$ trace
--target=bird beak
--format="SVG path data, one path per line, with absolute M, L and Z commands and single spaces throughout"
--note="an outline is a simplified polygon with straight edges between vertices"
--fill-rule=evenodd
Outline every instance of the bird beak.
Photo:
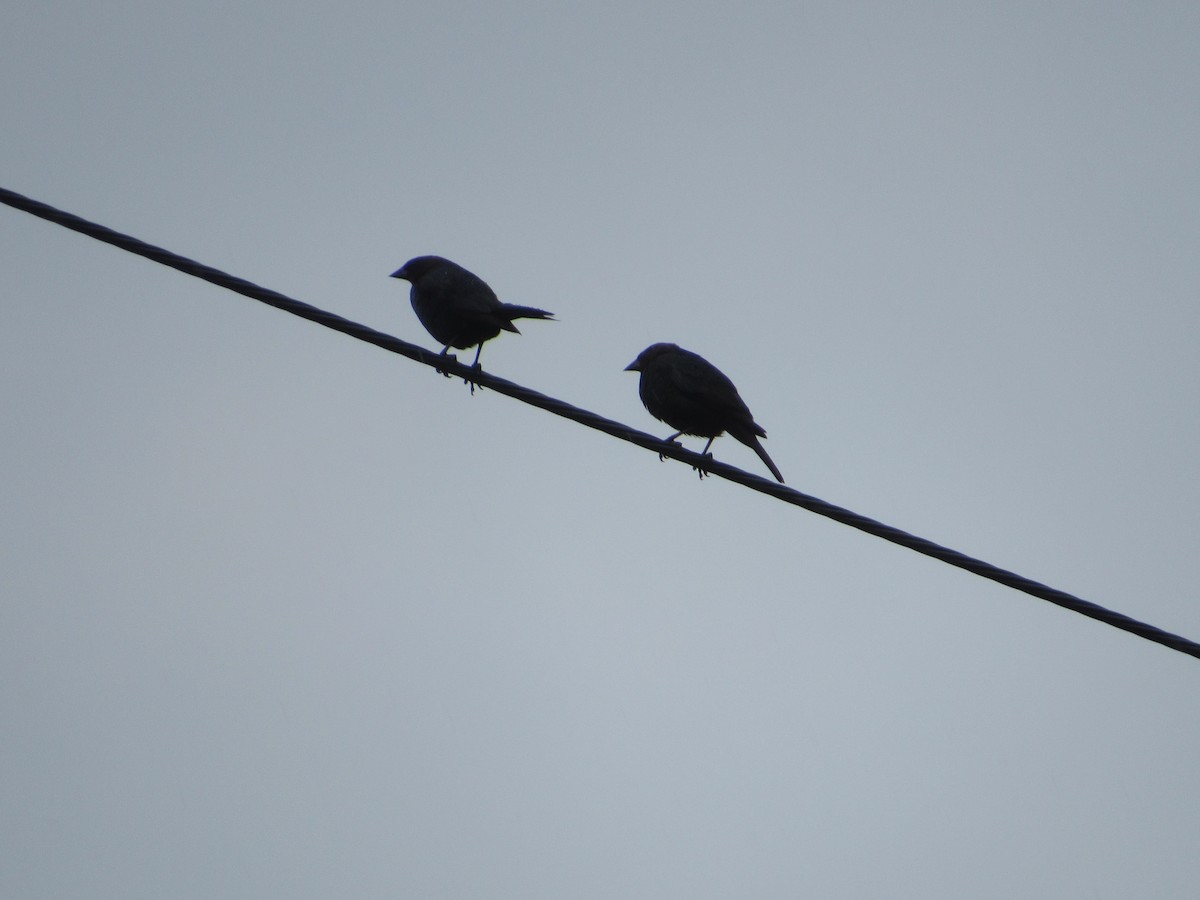
M 401 267 L 401 268 L 392 273 L 389 277 L 397 278 L 402 279 L 407 279 L 405 272 L 405 267 Z
M 637 359 L 625 367 L 623 371 L 640 371 L 640 367 Z

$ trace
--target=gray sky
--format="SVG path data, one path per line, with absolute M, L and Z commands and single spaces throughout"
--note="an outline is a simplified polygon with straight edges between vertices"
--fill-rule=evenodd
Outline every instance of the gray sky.
M 411 363 L 11 209 L 1 208 L 2 598 L 0 605 L 0 896 L 28 898 L 393 897 L 1193 897 L 1200 870 L 1200 662 L 898 548 L 487 392 L 476 394 Z M 431 348 L 392 272 L 408 256 L 439 252 L 477 272 L 505 299 L 557 312 L 487 346 L 482 362 L 495 373 L 659 434 L 623 368 L 646 344 L 668 339 L 703 354 L 730 375 L 770 436 L 767 448 L 793 486 L 1192 638 L 1200 637 L 1194 570 L 1200 515 L 1196 389 L 1200 368 L 1200 8 L 1193 4 L 441 4 L 117 3 L 9 3 L 0 14 L 0 184 Z M 723 437 L 717 458 L 763 472 L 751 451 Z

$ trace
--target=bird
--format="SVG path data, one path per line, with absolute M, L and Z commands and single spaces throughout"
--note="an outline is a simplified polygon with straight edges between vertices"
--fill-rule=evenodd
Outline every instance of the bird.
M 759 441 L 767 433 L 755 421 L 731 380 L 704 358 L 673 343 L 655 343 L 644 350 L 624 370 L 640 372 L 639 395 L 648 412 L 657 419 L 678 430 L 664 441 L 670 443 L 682 434 L 709 438 L 702 452 L 707 456 L 714 439 L 725 432 L 753 450 L 781 484 L 784 478 Z
M 512 321 L 520 318 L 553 319 L 554 314 L 541 309 L 501 302 L 493 291 L 481 278 L 459 265 L 443 257 L 428 255 L 412 258 L 389 276 L 411 282 L 410 297 L 413 309 L 423 326 L 443 347 L 441 354 L 447 355 L 450 348 L 465 349 L 476 346 L 477 350 L 472 367 L 479 368 L 479 359 L 483 343 L 497 336 L 501 330 L 520 333 Z

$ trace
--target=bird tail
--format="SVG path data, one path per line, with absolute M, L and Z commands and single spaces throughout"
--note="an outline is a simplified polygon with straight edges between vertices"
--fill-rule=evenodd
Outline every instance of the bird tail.
M 757 437 L 752 437 L 751 441 L 744 442 L 752 448 L 778 481 L 781 483 L 785 483 L 782 475 L 767 453 Z
M 544 319 L 553 320 L 554 314 L 544 310 L 536 308 L 505 303 L 501 307 L 501 313 L 507 321 L 501 328 L 515 333 L 519 333 L 517 328 L 512 324 L 513 320 L 521 318 Z

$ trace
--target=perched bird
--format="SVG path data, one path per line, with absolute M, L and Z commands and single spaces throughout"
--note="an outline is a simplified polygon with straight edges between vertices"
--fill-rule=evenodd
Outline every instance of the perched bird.
M 668 443 L 683 434 L 709 438 L 703 452 L 706 456 L 714 439 L 726 432 L 755 451 L 779 482 L 785 480 L 758 440 L 767 434 L 756 422 L 730 379 L 701 356 L 670 343 L 657 343 L 643 350 L 625 370 L 640 372 L 639 394 L 645 407 L 656 418 L 679 431 L 665 439 Z
M 473 366 L 477 368 L 483 343 L 497 336 L 501 330 L 520 333 L 512 321 L 519 318 L 552 319 L 554 314 L 537 308 L 502 303 L 483 280 L 454 262 L 438 256 L 419 256 L 408 261 L 390 276 L 411 282 L 410 298 L 415 313 L 428 332 L 443 345 L 442 354 L 447 354 L 450 348 L 465 349 L 478 346 Z

